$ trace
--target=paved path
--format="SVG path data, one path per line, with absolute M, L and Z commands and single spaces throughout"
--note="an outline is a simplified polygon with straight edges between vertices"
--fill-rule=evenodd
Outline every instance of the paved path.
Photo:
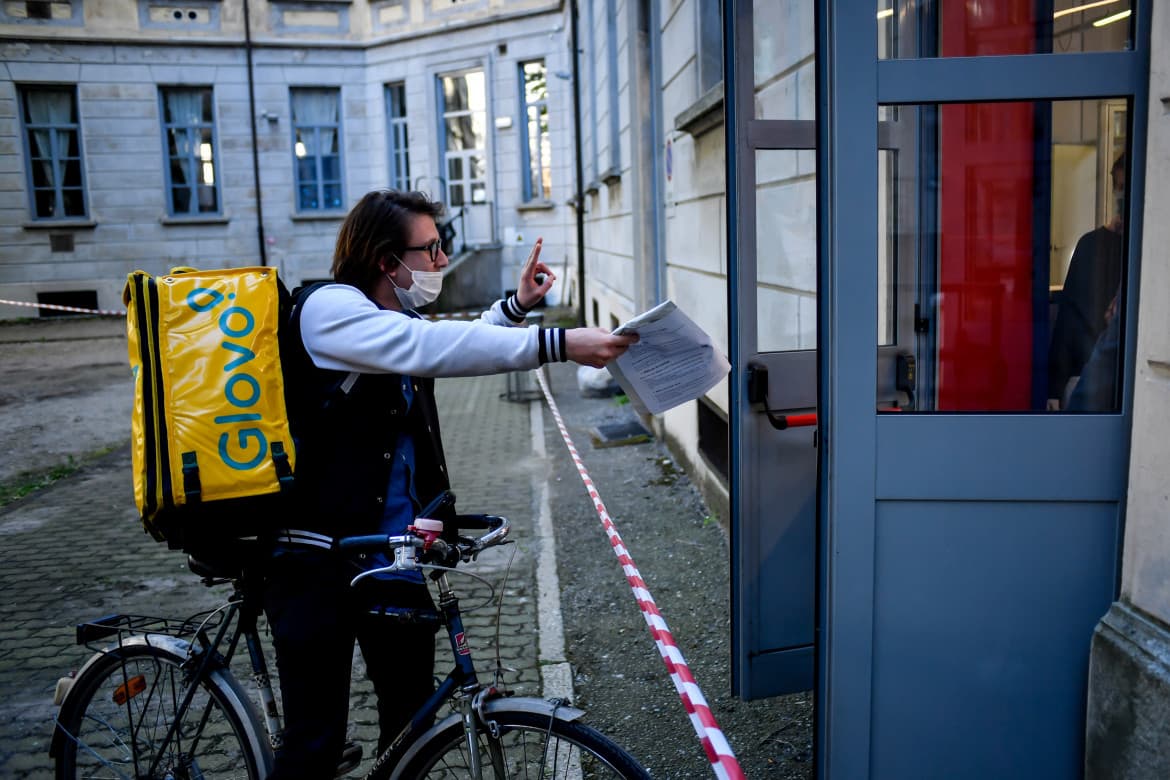
M 52 776 L 47 751 L 55 710 L 51 702 L 56 679 L 81 665 L 90 652 L 73 643 L 73 626 L 77 621 L 116 612 L 152 615 L 182 615 L 220 603 L 224 589 L 208 590 L 186 569 L 185 556 L 156 543 L 142 533 L 133 504 L 129 477 L 129 449 L 124 447 L 48 489 L 0 509 L 0 751 L 0 777 L 39 778 Z M 513 519 L 515 544 L 482 557 L 472 570 L 498 584 L 511 564 L 501 616 L 500 647 L 505 682 L 520 694 L 540 695 L 536 647 L 535 541 L 532 530 L 531 447 L 528 404 L 514 404 L 498 399 L 506 387 L 503 376 L 439 382 L 446 445 L 451 473 L 458 475 L 457 492 L 461 509 L 505 514 Z M 495 666 L 495 607 L 488 604 L 467 617 L 467 631 L 482 670 Z M 377 736 L 373 696 L 361 672 L 357 656 L 351 731 L 360 742 Z M 487 589 L 463 577 L 457 587 L 467 608 L 488 601 Z M 450 652 L 441 634 L 439 672 Z

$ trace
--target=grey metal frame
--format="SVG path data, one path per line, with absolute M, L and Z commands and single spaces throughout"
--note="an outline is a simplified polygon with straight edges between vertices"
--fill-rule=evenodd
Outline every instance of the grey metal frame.
M 816 123 L 754 118 L 752 0 L 738 0 L 725 8 L 724 61 L 729 278 L 730 422 L 733 620 L 748 623 L 759 593 L 759 553 L 742 540 L 764 512 L 754 494 L 762 432 L 747 399 L 747 363 L 757 357 L 755 152 L 765 149 L 816 148 L 818 243 L 817 407 L 819 412 L 817 561 L 816 748 L 818 777 L 862 778 L 872 775 L 876 552 L 878 503 L 912 500 L 1064 501 L 1086 506 L 1098 501 L 1123 506 L 1131 420 L 1139 269 L 1151 0 L 1135 0 L 1135 50 L 1120 52 L 891 60 L 879 60 L 873 0 L 816 0 Z M 877 114 L 879 105 L 1079 98 L 1108 95 L 1131 96 L 1133 105 L 1124 385 L 1121 413 L 1096 415 L 984 414 L 879 415 L 875 411 L 875 377 L 878 373 L 876 241 L 877 237 L 878 150 L 886 145 Z M 743 678 L 755 634 L 733 634 L 733 690 L 751 689 L 762 681 Z M 1098 447 L 1094 463 L 1079 463 L 1079 471 L 1058 473 L 1044 455 L 1083 449 L 1087 441 Z M 952 466 L 965 453 L 980 453 L 967 473 Z M 989 442 L 1014 442 L 988 459 Z M 1115 518 L 1119 544 L 1124 517 Z
M 820 368 L 821 448 L 819 621 L 822 629 L 818 658 L 817 776 L 860 778 L 871 774 L 875 563 L 877 501 L 911 496 L 965 500 L 971 498 L 1082 501 L 1115 499 L 1127 469 L 1135 334 L 1142 181 L 1144 168 L 1145 84 L 1148 62 L 1150 2 L 1138 0 L 1136 50 L 1125 52 L 877 61 L 873 3 L 861 0 L 817 0 L 820 233 Z M 1133 94 L 1134 98 L 1131 206 L 1124 398 L 1121 415 L 1052 416 L 1036 415 L 875 415 L 872 384 L 857 379 L 875 376 L 876 278 L 847 265 L 872 256 L 876 227 L 877 106 L 881 104 L 1053 99 Z M 1057 473 L 1044 467 L 1046 452 L 1083 449 L 1087 442 L 1106 447 L 1097 461 L 1112 466 L 1108 472 Z M 964 478 L 941 466 L 961 453 L 987 452 L 987 442 L 1012 441 L 1014 446 L 997 450 L 1003 458 L 978 460 Z M 1028 474 L 1029 485 L 1021 487 L 1019 474 Z M 851 327 L 839 327 L 847 310 Z
M 802 516 L 796 497 L 785 506 L 770 506 L 767 515 L 753 486 L 762 479 L 761 472 L 775 461 L 795 462 L 794 467 L 767 475 L 773 486 L 811 491 L 815 479 L 815 450 L 796 442 L 796 431 L 773 432 L 747 401 L 747 365 L 760 356 L 757 323 L 756 190 L 755 152 L 766 150 L 816 149 L 816 123 L 805 120 L 772 120 L 755 118 L 752 48 L 753 10 L 751 0 L 739 0 L 724 7 L 724 99 L 727 182 L 729 350 L 732 364 L 729 399 L 732 605 L 734 609 L 732 643 L 732 689 L 738 695 L 751 698 L 813 687 L 813 625 L 807 626 L 807 641 L 793 643 L 790 634 L 786 648 L 762 648 L 766 628 L 756 616 L 756 606 L 763 598 L 762 568 L 767 564 L 757 540 L 766 520 L 803 544 L 816 531 L 812 518 Z M 762 356 L 765 363 L 782 362 L 792 376 L 808 376 L 810 384 L 785 377 L 786 389 L 778 379 L 771 382 L 768 407 L 779 409 L 815 407 L 815 389 L 811 385 L 815 355 L 807 351 Z M 783 574 L 786 585 L 805 589 L 814 597 L 814 560 L 803 560 L 798 552 L 789 551 L 786 560 L 794 566 Z M 768 594 L 774 601 L 800 599 L 801 593 Z M 758 456 L 768 444 L 773 460 L 764 465 Z M 789 617 L 803 613 L 797 606 Z

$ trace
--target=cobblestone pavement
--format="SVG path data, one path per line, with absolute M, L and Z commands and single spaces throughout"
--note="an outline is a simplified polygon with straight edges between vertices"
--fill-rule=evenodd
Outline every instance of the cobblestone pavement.
M 79 667 L 92 652 L 73 643 L 76 622 L 118 612 L 146 615 L 182 616 L 220 604 L 227 594 L 224 588 L 208 589 L 187 569 L 185 556 L 151 540 L 142 531 L 132 500 L 128 446 L 122 446 L 50 487 L 0 509 L 0 761 L 0 778 L 50 778 L 53 768 L 47 751 L 56 709 L 51 701 L 58 678 Z M 504 376 L 439 382 L 446 450 L 461 510 L 509 515 L 516 543 L 483 556 L 468 569 L 498 584 L 510 568 L 501 615 L 500 651 L 505 683 L 519 694 L 539 695 L 539 671 L 536 660 L 534 545 L 531 522 L 532 500 L 527 460 L 531 455 L 528 405 L 498 400 L 505 389 Z M 466 617 L 466 629 L 481 671 L 495 668 L 496 612 L 487 589 L 471 578 L 453 578 L 465 609 L 484 604 Z M 359 652 L 356 656 L 350 731 L 359 742 L 377 738 L 373 693 L 363 676 Z M 438 635 L 437 673 L 445 674 L 450 654 L 445 634 Z M 238 657 L 237 676 L 248 680 L 246 660 Z

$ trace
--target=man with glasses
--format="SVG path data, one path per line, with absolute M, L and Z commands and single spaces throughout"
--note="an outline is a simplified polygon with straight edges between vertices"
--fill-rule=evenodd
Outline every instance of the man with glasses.
M 378 702 L 381 753 L 433 690 L 434 636 L 438 622 L 417 623 L 418 614 L 434 616 L 434 603 L 419 572 L 384 574 L 368 588 L 350 588 L 349 581 L 361 570 L 389 564 L 385 558 L 347 559 L 333 549 L 337 537 L 370 533 L 402 534 L 421 510 L 449 487 L 433 390 L 435 377 L 479 375 L 535 368 L 547 362 L 569 360 L 599 368 L 623 353 L 634 339 L 597 329 L 515 328 L 550 289 L 556 277 L 540 259 L 540 238 L 523 268 L 516 294 L 496 303 L 475 322 L 427 321 L 413 310 L 437 299 L 447 261 L 435 222 L 443 207 L 418 192 L 374 191 L 363 197 L 347 216 L 339 231 L 331 270 L 336 283 L 311 286 L 296 297 L 287 343 L 282 345 L 290 418 L 297 450 L 295 506 L 278 536 L 266 576 L 265 607 L 275 645 L 286 728 L 272 778 L 332 778 L 342 762 L 348 716 L 350 672 L 355 638 L 360 645 Z

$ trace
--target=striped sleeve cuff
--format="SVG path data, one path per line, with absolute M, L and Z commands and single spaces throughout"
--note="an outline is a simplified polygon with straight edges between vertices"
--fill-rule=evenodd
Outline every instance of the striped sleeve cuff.
M 539 352 L 539 361 L 541 365 L 552 362 L 567 362 L 565 328 L 540 328 L 538 332 Z
M 513 294 L 501 303 L 503 314 L 510 320 L 515 323 L 522 322 L 530 309 L 524 308 L 519 302 L 517 295 Z

